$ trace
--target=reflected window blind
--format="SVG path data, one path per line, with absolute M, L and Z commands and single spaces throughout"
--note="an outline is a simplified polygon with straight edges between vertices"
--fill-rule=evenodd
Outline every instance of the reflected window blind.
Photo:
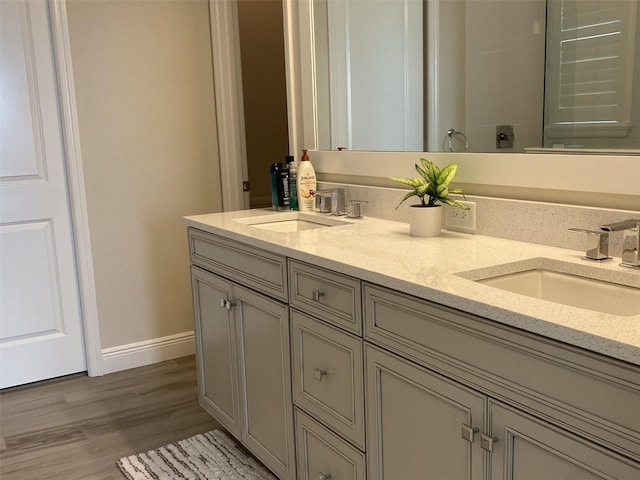
M 578 137 L 583 130 L 585 136 L 625 136 L 630 128 L 631 101 L 636 28 L 637 0 L 550 0 L 548 9 L 547 42 L 547 99 L 546 103 L 547 115 L 546 132 L 551 136 L 565 136 L 568 128 Z

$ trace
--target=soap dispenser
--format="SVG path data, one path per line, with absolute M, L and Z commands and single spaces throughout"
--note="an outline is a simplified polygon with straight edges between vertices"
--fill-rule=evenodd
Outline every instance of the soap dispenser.
M 298 207 L 300 211 L 313 211 L 315 207 L 315 192 L 317 187 L 315 170 L 314 169 L 309 158 L 307 150 L 303 150 L 303 153 L 300 164 L 297 171 L 297 181 Z

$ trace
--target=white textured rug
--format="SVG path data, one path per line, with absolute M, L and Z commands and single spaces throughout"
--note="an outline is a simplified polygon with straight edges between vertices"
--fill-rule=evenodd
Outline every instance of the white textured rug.
M 178 479 L 201 480 L 276 480 L 276 478 L 261 465 L 238 448 L 232 439 L 224 433 L 218 430 L 213 430 L 148 452 L 121 458 L 116 465 L 128 480 L 161 480 Z

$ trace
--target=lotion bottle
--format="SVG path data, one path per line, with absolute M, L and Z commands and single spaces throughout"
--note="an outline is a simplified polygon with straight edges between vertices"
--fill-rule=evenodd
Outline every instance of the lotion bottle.
M 300 164 L 297 170 L 297 187 L 298 207 L 300 211 L 313 211 L 315 207 L 316 176 L 315 171 L 310 161 L 307 150 L 303 150 L 303 153 Z

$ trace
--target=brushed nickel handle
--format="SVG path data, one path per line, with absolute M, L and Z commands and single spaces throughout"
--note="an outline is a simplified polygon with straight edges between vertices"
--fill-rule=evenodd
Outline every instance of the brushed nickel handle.
M 498 442 L 500 438 L 496 437 L 492 437 L 485 434 L 481 434 L 481 448 L 489 452 L 493 452 L 494 444 Z
M 475 434 L 479 432 L 479 428 L 476 427 L 474 428 L 464 424 L 462 426 L 462 438 L 470 443 L 473 443 Z
M 315 302 L 319 302 L 321 297 L 323 297 L 326 295 L 325 293 L 315 289 L 312 292 L 312 298 Z
M 320 472 L 318 476 L 318 480 L 328 480 L 333 478 L 333 475 L 329 474 L 326 474 L 322 472 Z
M 314 373 L 314 378 L 318 381 L 322 381 L 323 377 L 327 375 L 329 371 L 318 368 L 315 368 Z

